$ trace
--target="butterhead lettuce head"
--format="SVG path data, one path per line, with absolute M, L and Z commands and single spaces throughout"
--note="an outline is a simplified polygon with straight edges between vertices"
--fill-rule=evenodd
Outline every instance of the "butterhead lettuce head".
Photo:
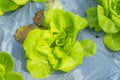
M 72 70 L 82 63 L 83 57 L 87 55 L 84 55 L 84 52 L 86 48 L 83 47 L 80 42 L 76 40 L 77 35 L 79 31 L 83 30 L 87 25 L 87 23 L 86 19 L 83 18 L 78 15 L 76 15 L 71 12 L 65 11 L 61 9 L 49 9 L 51 10 L 47 10 L 44 15 L 45 15 L 45 21 L 44 23 L 46 27 L 46 29 L 42 29 L 38 28 L 35 29 L 30 31 L 27 36 L 23 44 L 24 49 L 26 53 L 27 59 L 28 57 L 27 64 L 27 69 L 33 77 L 38 78 L 43 78 L 47 77 L 53 72 L 57 70 L 60 70 L 64 72 L 68 72 Z M 88 45 L 95 47 L 94 44 L 95 43 L 89 42 L 88 41 Z M 91 55 L 97 51 L 95 50 L 93 50 L 93 52 L 91 48 L 91 52 L 90 55 Z M 89 55 L 89 53 L 86 54 Z
M 96 29 L 97 27 L 98 29 L 98 25 L 101 29 L 102 30 L 107 33 L 118 33 L 116 32 L 120 31 L 120 21 L 119 23 L 120 19 L 120 0 L 96 0 L 98 3 L 97 8 L 93 7 L 95 8 L 91 7 L 93 8 L 88 8 L 86 12 L 87 16 L 88 23 L 89 21 L 90 23 L 89 22 L 90 29 L 91 27 Z M 95 12 L 94 13 L 94 14 L 91 13 Z M 91 14 L 93 15 L 88 15 Z M 100 30 L 95 30 L 98 31 Z

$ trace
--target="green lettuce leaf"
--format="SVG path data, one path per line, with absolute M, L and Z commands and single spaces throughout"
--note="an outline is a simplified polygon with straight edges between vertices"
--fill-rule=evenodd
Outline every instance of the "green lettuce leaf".
M 49 30 L 33 29 L 35 30 L 30 31 L 25 40 L 23 45 L 24 47 L 25 52 L 26 50 L 26 56 L 30 59 L 35 60 L 33 59 L 38 59 L 39 61 L 39 57 L 46 59 L 43 57 L 48 56 L 49 56 L 50 52 L 51 54 L 50 44 L 52 44 L 53 40 L 54 39 L 51 31 Z
M 2 76 L 4 75 L 0 73 L 0 80 L 5 80 L 4 76 Z
M 5 69 L 4 66 L 0 64 L 0 80 L 5 80 L 4 77 L 5 73 Z
M 82 64 L 82 62 L 84 54 L 84 50 L 81 44 L 77 41 L 72 45 L 70 46 L 73 46 L 69 49 L 70 51 L 69 55 L 66 56 L 66 57 L 61 60 L 61 64 L 60 64 L 59 68 L 61 71 L 68 72 L 72 70 L 77 66 L 81 64 Z
M 71 47 L 69 56 L 73 58 L 75 60 L 76 64 L 77 65 L 82 64 L 82 60 L 84 56 L 84 49 L 82 45 L 81 46 L 80 42 L 76 41 L 75 42 L 72 46 L 71 44 L 72 47 Z
M 65 50 L 61 47 L 56 47 L 53 49 L 53 53 L 56 57 L 61 59 L 65 57 L 66 55 L 66 51 L 63 51 Z
M 120 29 L 120 21 L 119 23 L 120 19 L 120 0 L 114 0 L 116 1 L 112 0 L 109 0 L 109 5 L 111 13 L 111 18 L 117 27 Z
M 110 11 L 109 4 L 109 0 L 95 0 L 104 8 L 105 14 L 105 16 L 109 17 L 110 15 Z
M 54 70 L 58 70 L 58 69 L 60 62 L 60 57 L 61 57 L 63 56 L 59 53 L 54 54 L 56 53 L 51 53 L 54 55 L 50 55 L 49 58 L 49 62 L 52 67 Z
M 14 2 L 18 4 L 19 5 L 24 5 L 25 4 L 29 1 L 31 0 L 11 0 Z
M 33 0 L 31 1 L 40 2 L 47 2 L 49 0 Z
M 27 69 L 33 77 L 38 78 L 43 78 L 47 77 L 54 71 L 52 67 L 51 66 L 48 61 L 42 60 L 37 60 L 33 61 L 35 60 L 30 61 L 32 60 L 27 60 Z
M 78 32 L 79 31 L 84 29 L 87 25 L 87 21 L 79 16 L 78 15 L 74 15 L 73 13 L 65 11 L 61 9 L 52 9 L 48 11 L 45 13 L 45 22 L 48 27 L 53 33 L 58 33 L 62 31 L 60 30 L 64 30 L 66 32 L 66 36 L 68 37 L 72 37 L 72 39 L 76 40 L 76 36 Z M 59 19 L 58 17 L 59 15 Z
M 0 11 L 5 12 L 14 10 L 18 8 L 19 6 L 19 5 L 12 1 L 8 0 L 0 0 Z
M 119 31 L 119 30 L 116 26 L 114 22 L 109 18 L 106 16 L 105 17 L 105 13 L 104 10 L 102 6 L 98 5 L 97 9 L 98 11 L 98 21 L 99 25 L 103 30 L 104 32 L 109 33 L 115 33 Z
M 118 33 L 110 34 L 105 34 L 104 37 L 104 42 L 105 46 L 111 50 L 115 51 L 119 51 L 120 49 L 120 32 L 116 32 Z
M 80 42 L 81 44 L 84 48 L 84 56 L 92 56 L 96 53 L 97 49 L 97 45 L 91 40 L 81 40 Z
M 3 11 L 0 11 L 0 16 L 1 16 L 5 13 Z
M 98 17 L 97 8 L 95 7 L 90 7 L 92 8 L 88 8 L 86 11 L 86 13 L 88 24 L 88 26 L 91 28 L 95 28 L 95 31 L 101 31 L 102 30 L 99 25 L 98 22 Z M 94 13 L 94 14 L 93 15 L 93 13 Z
M 112 20 L 115 24 L 118 29 L 120 29 L 120 23 L 119 20 L 120 22 L 120 17 L 117 16 L 113 14 L 111 14 L 111 18 Z
M 19 73 L 15 72 L 9 72 L 11 73 L 7 73 L 5 76 L 5 80 L 24 80 L 23 75 L 22 77 Z
M 5 74 L 5 70 L 4 66 L 0 64 L 0 74 L 4 74 L 3 75 Z
M 111 14 L 113 14 L 117 16 L 118 17 L 120 17 L 120 0 L 109 0 L 109 7 Z
M 54 36 L 56 37 L 55 42 L 56 46 L 63 46 L 65 44 L 66 32 L 63 30 L 62 30 L 56 35 Z
M 52 48 L 50 48 L 50 45 L 44 40 L 38 40 L 40 41 L 35 41 L 37 42 L 36 45 L 35 44 L 33 48 L 36 53 L 35 54 L 40 57 L 44 57 L 42 58 L 47 59 L 51 56 L 52 53 L 50 52 L 52 52 Z
M 6 72 L 11 72 L 13 69 L 14 65 L 12 57 L 7 53 L 5 52 L 0 52 L 0 64 L 4 66 Z
M 0 52 L 0 80 L 23 80 L 25 79 L 21 76 L 23 75 L 20 75 L 20 74 L 16 72 L 12 72 L 14 65 L 12 57 L 7 53 L 5 52 Z
M 66 58 L 63 58 L 59 67 L 59 70 L 66 72 L 68 72 L 75 68 L 76 67 L 76 63 L 74 59 L 72 57 L 68 56 L 64 57 Z

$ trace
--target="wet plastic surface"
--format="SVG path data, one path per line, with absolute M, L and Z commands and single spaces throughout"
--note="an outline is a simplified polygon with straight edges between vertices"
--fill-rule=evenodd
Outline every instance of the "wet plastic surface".
M 90 39 L 96 42 L 98 49 L 97 53 L 93 56 L 84 58 L 83 63 L 83 64 L 79 66 L 70 72 L 69 73 L 65 73 L 59 72 L 60 71 L 54 73 L 49 77 L 45 79 L 34 79 L 27 71 L 25 65 L 26 65 L 26 61 L 24 57 L 24 51 L 22 45 L 17 42 L 14 37 L 14 34 L 17 28 L 24 25 L 31 24 L 33 23 L 32 18 L 35 14 L 35 12 L 36 12 L 44 8 L 43 4 L 31 2 L 29 2 L 23 7 L 13 12 L 8 13 L 1 17 L 0 18 L 0 51 L 6 51 L 12 55 L 14 59 L 15 64 L 15 68 L 14 70 L 21 73 L 25 78 L 25 80 L 120 80 L 120 52 L 113 52 L 109 50 L 104 46 L 103 41 L 103 37 L 104 33 L 102 32 L 94 32 L 94 30 L 88 29 L 82 30 L 84 31 L 79 32 L 77 39 L 79 40 L 84 39 Z M 85 16 L 85 10 L 89 7 L 94 6 L 97 4 L 92 0 L 61 0 L 65 10 L 74 12 L 74 13 L 79 15 L 83 17 Z

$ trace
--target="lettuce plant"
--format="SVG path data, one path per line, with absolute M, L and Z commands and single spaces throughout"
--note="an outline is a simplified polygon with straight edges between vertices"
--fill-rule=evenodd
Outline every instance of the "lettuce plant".
M 84 40 L 80 41 L 76 40 L 76 39 L 78 32 L 86 28 L 88 22 L 83 18 L 80 16 L 68 11 L 63 10 L 62 6 L 59 0 L 55 0 L 55 2 L 50 2 L 46 5 L 45 12 L 44 10 L 38 11 L 33 19 L 34 22 L 37 27 L 35 26 L 24 26 L 17 29 L 15 36 L 18 41 L 23 43 L 23 47 L 25 51 L 25 56 L 26 54 L 27 60 L 26 67 L 29 73 L 35 78 L 45 78 L 49 76 L 55 71 L 59 70 L 64 72 L 68 72 L 72 70 L 81 64 L 82 64 L 82 61 L 85 56 L 91 56 L 95 54 L 97 49 L 96 46 L 96 45 L 93 41 L 89 40 Z
M 14 67 L 13 59 L 11 57 L 8 53 L 4 52 L 0 52 L 0 80 L 24 80 L 23 76 L 16 72 L 12 72 Z
M 92 28 L 95 28 L 95 30 L 98 31 L 100 30 L 96 30 L 99 26 L 99 29 L 102 28 L 100 29 L 107 33 L 115 33 L 119 31 L 120 29 L 120 22 L 119 24 L 120 18 L 119 19 L 120 15 L 120 0 L 95 0 L 97 1 L 99 5 L 96 6 L 98 7 L 93 7 L 89 8 L 86 10 L 87 18 L 87 19 L 89 23 L 88 25 Z M 95 14 L 92 14 L 93 13 Z
M 111 50 L 115 51 L 119 51 L 120 49 L 119 39 L 120 27 L 120 0 L 96 0 L 98 3 L 99 4 L 95 7 L 88 8 L 86 11 L 87 21 L 88 19 L 88 25 L 90 28 L 94 28 L 96 32 L 97 31 L 101 31 L 101 30 L 105 32 L 104 38 L 104 42 L 105 46 Z
M 80 42 L 76 40 L 77 35 L 79 31 L 83 30 L 87 25 L 87 21 L 83 18 L 79 16 L 74 14 L 71 12 L 65 11 L 62 9 L 51 9 L 49 10 L 48 10 L 44 13 L 45 19 L 42 20 L 44 20 L 44 24 L 46 27 L 45 29 L 37 28 L 30 31 L 25 39 L 24 43 L 23 41 L 23 46 L 26 53 L 27 59 L 27 63 L 26 67 L 27 69 L 33 77 L 38 78 L 43 78 L 47 77 L 52 73 L 57 70 L 60 70 L 64 72 L 68 72 L 72 70 L 82 63 L 83 57 L 85 56 L 89 56 L 94 55 L 95 52 L 96 54 L 96 45 L 93 41 L 85 40 L 84 42 L 84 40 Z

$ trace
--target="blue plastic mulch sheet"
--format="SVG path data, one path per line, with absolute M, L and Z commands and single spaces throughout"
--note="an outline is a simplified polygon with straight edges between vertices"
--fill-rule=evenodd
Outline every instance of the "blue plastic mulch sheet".
M 96 42 L 98 48 L 97 53 L 93 56 L 84 58 L 83 63 L 83 64 L 79 66 L 70 72 L 68 73 L 57 72 L 53 73 L 50 77 L 43 79 L 36 79 L 34 78 L 27 72 L 26 67 L 26 61 L 24 58 L 24 51 L 22 45 L 17 42 L 14 37 L 14 34 L 17 28 L 21 26 L 29 24 L 33 24 L 33 23 L 32 19 L 36 12 L 44 8 L 43 4 L 39 3 L 30 2 L 26 4 L 26 5 L 19 9 L 13 12 L 8 13 L 3 16 L 0 17 L 0 51 L 5 51 L 11 54 L 14 60 L 15 64 L 14 72 L 15 71 L 16 71 L 20 73 L 24 76 L 25 80 L 120 80 L 120 52 L 112 52 L 105 47 L 103 43 L 103 37 L 104 33 L 102 32 L 95 32 L 95 31 L 90 29 L 86 29 L 82 31 L 80 31 L 77 38 L 78 40 L 85 39 L 90 39 Z M 92 0 L 61 0 L 63 6 L 65 10 L 70 11 L 83 17 L 85 17 L 85 10 L 89 7 L 94 6 L 97 4 Z M 99 36 L 98 38 L 95 36 Z

